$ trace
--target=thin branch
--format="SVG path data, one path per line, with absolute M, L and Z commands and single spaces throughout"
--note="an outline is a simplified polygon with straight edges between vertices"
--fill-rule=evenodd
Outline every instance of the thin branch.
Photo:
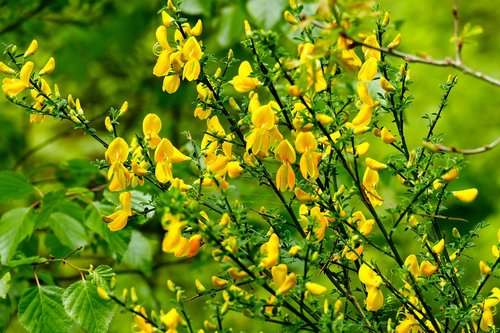
M 447 146 L 440 144 L 434 144 L 426 142 L 425 145 L 431 150 L 435 152 L 460 153 L 458 154 L 469 155 L 478 154 L 486 152 L 493 149 L 500 143 L 500 137 L 492 142 L 484 146 L 479 147 L 470 149 L 463 149 L 452 146 Z
M 456 69 L 467 75 L 471 76 L 500 87 L 500 80 L 473 69 L 450 57 L 447 57 L 443 59 L 434 59 L 430 56 L 426 57 L 421 57 L 411 54 L 383 47 L 378 47 L 366 44 L 347 35 L 341 31 L 340 35 L 352 41 L 354 46 L 362 46 L 382 52 L 388 55 L 400 58 L 412 63 L 419 63 L 441 67 L 448 67 Z

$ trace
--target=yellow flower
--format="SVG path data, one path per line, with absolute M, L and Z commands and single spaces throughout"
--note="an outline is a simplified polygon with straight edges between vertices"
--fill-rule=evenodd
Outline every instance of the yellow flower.
M 371 158 L 367 157 L 365 160 L 367 166 L 371 169 L 375 171 L 379 171 L 384 169 L 387 168 L 387 165 L 383 163 L 377 161 Z
M 55 67 L 55 59 L 52 57 L 51 56 L 46 64 L 39 73 L 40 76 L 48 74 L 50 74 L 54 71 Z
M 29 46 L 25 53 L 24 52 L 24 57 L 27 57 L 32 55 L 36 52 L 38 48 L 38 44 L 37 40 L 32 40 L 32 41 Z
M 491 269 L 485 262 L 481 260 L 479 264 L 480 270 L 482 275 L 489 275 L 491 271 Z
M 369 219 L 367 220 L 364 215 L 361 211 L 357 211 L 352 214 L 352 216 L 348 219 L 349 223 L 353 224 L 356 223 L 357 228 L 360 233 L 365 236 L 368 236 L 373 230 L 373 226 L 375 221 L 373 219 Z
M 379 195 L 376 190 L 379 180 L 378 172 L 371 169 L 367 167 L 363 176 L 363 184 L 365 192 L 369 200 L 374 207 L 382 205 L 383 201 Z
M 460 201 L 467 203 L 474 201 L 478 193 L 478 191 L 475 187 L 470 189 L 463 190 L 459 191 L 456 191 L 452 192 L 453 196 L 454 197 Z
M 367 290 L 366 309 L 369 311 L 378 311 L 383 304 L 384 300 L 382 292 L 380 288 L 382 281 L 381 277 L 375 272 L 367 265 L 363 263 L 359 269 L 358 276 L 360 280 L 365 286 Z
M 195 25 L 191 30 L 191 34 L 194 36 L 198 36 L 201 35 L 203 29 L 203 25 L 201 20 L 199 19 Z
M 178 75 L 174 74 L 174 75 L 165 76 L 162 87 L 163 91 L 165 91 L 170 94 L 171 94 L 175 93 L 178 89 L 180 85 L 180 78 Z
M 378 71 L 377 64 L 377 59 L 373 57 L 369 57 L 363 64 L 360 69 L 358 73 L 358 79 L 365 82 L 370 82 L 376 75 Z
M 216 276 L 212 276 L 212 282 L 214 286 L 218 288 L 222 288 L 226 286 L 227 286 L 228 282 L 227 280 L 220 278 Z
M 358 95 L 363 103 L 363 104 L 371 106 L 374 106 L 375 104 L 369 92 L 365 82 L 361 81 L 357 83 L 357 91 Z
M 4 73 L 5 74 L 14 74 L 16 71 L 5 64 L 6 63 L 0 62 L 0 72 Z
M 143 126 L 143 133 L 145 137 L 144 138 L 150 148 L 154 149 L 160 143 L 161 139 L 158 135 L 162 127 L 162 123 L 160 118 L 156 114 L 150 113 L 144 118 L 142 128 Z
M 318 165 L 321 158 L 321 153 L 314 151 L 317 147 L 317 140 L 311 132 L 300 132 L 297 136 L 295 142 L 295 147 L 298 152 L 302 153 L 299 164 L 300 164 L 300 169 L 303 177 L 307 179 L 309 175 L 312 179 L 316 179 L 319 175 Z
M 396 48 L 400 45 L 401 41 L 401 35 L 402 34 L 398 33 L 391 43 L 389 43 L 387 47 L 388 49 L 392 49 Z
M 275 287 L 276 291 L 276 295 L 283 295 L 290 291 L 294 287 L 296 283 L 296 274 L 292 272 L 288 274 L 288 269 L 286 264 L 281 264 L 271 268 L 273 280 Z
M 164 314 L 162 314 L 160 318 L 162 323 L 168 327 L 169 328 L 168 332 L 171 333 L 177 332 L 176 329 L 177 325 L 181 324 L 182 323 L 182 319 L 181 317 L 175 308 L 172 308 L 168 313 Z
M 20 73 L 20 78 L 18 79 L 4 78 L 2 82 L 2 91 L 10 97 L 15 96 L 24 90 L 30 87 L 30 77 L 34 66 L 34 62 L 28 61 L 22 66 Z
M 428 261 L 425 260 L 421 262 L 420 267 L 420 274 L 426 277 L 428 277 L 435 273 L 439 267 L 434 265 Z
M 412 254 L 408 256 L 405 261 L 404 264 L 408 269 L 409 272 L 417 279 L 420 274 L 420 269 L 419 271 L 418 261 L 417 257 L 413 254 Z
M 140 333 L 153 333 L 154 329 L 152 325 L 142 317 L 138 315 L 134 315 L 135 328 L 138 328 Z M 144 308 L 140 305 L 136 305 L 134 309 L 136 312 L 140 312 L 141 313 L 147 318 L 146 312 Z
M 326 294 L 327 290 L 327 288 L 319 284 L 311 282 L 306 282 L 305 286 L 306 288 L 311 294 L 319 296 L 322 295 Z
M 380 48 L 380 46 L 378 43 L 377 38 L 375 34 L 371 34 L 373 35 L 369 35 L 364 41 L 364 44 L 374 47 L 375 48 L 371 48 L 366 46 L 362 46 L 362 50 L 364 54 L 365 58 L 366 59 L 374 57 L 378 62 L 379 61 L 381 60 L 381 55 L 379 50 L 375 49 L 376 48 Z
M 261 259 L 260 264 L 268 269 L 276 265 L 278 261 L 279 257 L 279 249 L 280 251 L 279 239 L 277 235 L 273 233 L 268 241 L 262 245 L 260 249 L 261 253 L 265 255 L 265 257 Z
M 380 79 L 380 85 L 382 89 L 388 92 L 392 92 L 395 91 L 395 87 L 383 76 L 381 76 Z
M 276 177 L 276 182 L 277 186 L 280 191 L 285 191 L 288 187 L 291 191 L 294 187 L 295 183 L 295 175 L 293 170 L 291 164 L 295 163 L 296 159 L 296 155 L 294 150 L 292 146 L 289 141 L 285 139 L 277 146 L 275 150 L 275 156 L 277 161 L 282 162 L 282 166 L 278 169 Z
M 240 93 L 245 93 L 250 91 L 254 89 L 260 85 L 260 83 L 257 78 L 250 76 L 253 72 L 251 65 L 248 61 L 243 61 L 240 65 L 238 71 L 238 75 L 233 78 L 232 83 L 236 91 Z
M 129 147 L 125 140 L 120 137 L 116 137 L 110 144 L 107 150 L 105 155 L 106 159 L 110 165 L 107 175 L 108 180 L 111 180 L 109 186 L 109 191 L 120 191 L 127 187 L 130 183 L 130 174 L 127 168 L 122 164 L 127 160 L 129 152 Z
M 172 163 L 176 163 L 183 162 L 189 160 L 189 157 L 183 154 L 176 148 L 172 144 L 167 138 L 163 138 L 160 142 L 155 151 L 154 158 L 156 165 L 155 171 L 155 175 L 157 179 L 160 183 L 165 183 L 169 181 L 173 178 L 172 171 Z
M 381 135 L 381 137 L 384 143 L 389 144 L 390 144 L 397 140 L 396 139 L 389 131 L 386 127 L 383 127 L 380 133 Z
M 492 309 L 500 302 L 500 290 L 497 286 L 491 290 L 491 294 L 483 303 L 482 316 L 480 322 L 480 329 L 486 332 L 490 331 L 490 328 L 495 328 L 493 317 L 493 313 Z
M 123 229 L 127 223 L 128 217 L 132 216 L 131 201 L 131 192 L 122 192 L 119 197 L 121 209 L 108 216 L 104 216 L 103 219 L 104 221 L 109 223 L 108 227 L 111 231 L 115 231 Z
M 441 176 L 441 178 L 444 182 L 448 183 L 453 181 L 457 178 L 459 173 L 459 169 L 456 167 L 452 167 L 449 171 Z
M 249 152 L 250 148 L 255 156 L 262 152 L 265 156 L 269 154 L 269 146 L 276 141 L 284 139 L 275 124 L 276 118 L 273 108 L 279 108 L 275 102 L 271 102 L 262 106 L 252 113 L 251 120 L 254 127 L 250 133 L 246 137 L 246 150 Z
M 436 254 L 442 254 L 444 250 L 445 244 L 445 243 L 444 239 L 442 239 L 432 247 L 432 252 Z

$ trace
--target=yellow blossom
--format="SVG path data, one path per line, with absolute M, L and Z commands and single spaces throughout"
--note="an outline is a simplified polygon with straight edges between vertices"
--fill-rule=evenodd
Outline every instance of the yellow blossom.
M 154 149 L 160 143 L 161 139 L 158 135 L 162 127 L 162 123 L 160 118 L 156 114 L 150 113 L 144 118 L 142 126 L 143 130 L 144 138 L 150 148 Z
M 277 235 L 273 233 L 268 241 L 262 245 L 260 249 L 261 253 L 265 255 L 265 257 L 261 259 L 260 264 L 268 269 L 275 265 L 278 261 L 279 257 L 279 249 L 280 251 L 279 243 L 279 239 Z
M 425 260 L 421 262 L 420 267 L 420 274 L 426 277 L 428 277 L 435 273 L 437 271 L 438 267 L 439 266 L 434 265 L 428 261 Z
M 34 62 L 28 61 L 22 66 L 20 73 L 20 78 L 18 79 L 4 78 L 2 82 L 2 91 L 9 96 L 15 96 L 24 90 L 30 87 L 30 77 L 34 66 Z
M 365 82 L 370 82 L 376 75 L 378 71 L 377 64 L 377 59 L 373 57 L 369 57 L 363 64 L 360 69 L 358 73 L 358 79 Z
M 191 30 L 191 34 L 194 36 L 198 36 L 201 35 L 203 29 L 203 25 L 201 20 L 199 19 L 195 25 Z
M 212 281 L 213 285 L 217 288 L 222 288 L 226 286 L 227 286 L 228 282 L 227 280 L 220 278 L 216 276 L 212 276 Z
M 456 167 L 452 167 L 449 171 L 442 175 L 441 178 L 444 182 L 448 183 L 453 181 L 457 178 L 459 173 L 459 169 Z
M 387 168 L 387 165 L 383 163 L 377 161 L 371 158 L 367 157 L 365 160 L 366 165 L 371 169 L 377 171 L 379 171 Z
M 383 76 L 381 76 L 380 79 L 380 85 L 382 89 L 388 92 L 392 92 L 395 91 L 395 87 Z
M 381 58 L 381 55 L 379 50 L 380 46 L 378 43 L 377 38 L 375 34 L 374 34 L 367 36 L 363 42 L 363 43 L 367 45 L 367 46 L 362 46 L 362 50 L 366 59 L 373 58 L 380 62 Z M 367 47 L 369 46 L 373 46 L 371 47 Z
M 396 139 L 389 131 L 386 127 L 383 127 L 381 131 L 381 137 L 384 143 L 389 144 L 390 144 L 397 140 Z
M 24 52 L 24 57 L 27 57 L 32 55 L 36 52 L 38 48 L 38 44 L 37 40 L 32 40 L 32 41 L 29 46 L 25 53 Z
M 115 231 L 123 229 L 126 225 L 129 217 L 132 216 L 131 201 L 131 192 L 122 192 L 119 197 L 121 208 L 115 212 L 110 215 L 102 217 L 104 221 L 109 223 L 108 227 L 111 231 Z
M 16 71 L 5 64 L 6 63 L 0 62 L 0 72 L 4 73 L 5 74 L 14 74 Z
M 260 107 L 252 113 L 251 120 L 254 127 L 250 133 L 246 137 L 246 150 L 248 151 L 251 149 L 254 155 L 261 153 L 268 156 L 270 144 L 283 139 L 281 134 L 275 124 L 276 118 L 273 109 L 278 107 L 276 103 L 271 102 Z
M 287 22 L 294 25 L 299 23 L 295 17 L 294 17 L 288 10 L 284 12 L 284 17 Z
M 375 104 L 369 92 L 365 82 L 361 81 L 357 83 L 357 93 L 364 105 L 374 106 Z
M 300 169 L 303 177 L 306 178 L 311 177 L 311 179 L 316 179 L 319 175 L 318 165 L 320 160 L 322 156 L 320 152 L 314 152 L 317 147 L 317 140 L 311 132 L 300 132 L 297 136 L 295 142 L 295 146 L 298 152 L 302 153 L 300 160 Z
M 176 329 L 177 325 L 181 324 L 182 323 L 182 319 L 181 317 L 175 308 L 172 308 L 168 313 L 161 315 L 160 320 L 161 318 L 161 322 L 169 328 L 168 332 L 171 333 L 177 332 Z
M 394 39 L 389 43 L 387 47 L 388 49 L 392 49 L 396 48 L 400 45 L 401 41 L 401 35 L 399 32 Z
M 254 89 L 260 85 L 258 79 L 254 77 L 249 77 L 253 72 L 251 65 L 248 61 L 243 61 L 240 65 L 238 71 L 238 75 L 233 78 L 232 83 L 236 91 L 240 93 L 245 93 L 250 91 Z
M 482 275 L 489 275 L 491 271 L 491 269 L 482 259 L 479 264 L 480 270 Z
M 432 247 L 432 252 L 436 254 L 442 254 L 444 250 L 445 244 L 445 243 L 444 239 L 442 239 Z
M 305 286 L 306 288 L 311 294 L 319 296 L 322 295 L 326 294 L 327 290 L 327 288 L 319 284 L 311 282 L 306 282 Z
M 376 206 L 382 205 L 383 201 L 379 195 L 376 190 L 379 180 L 378 172 L 373 170 L 367 167 L 363 176 L 363 184 L 365 192 L 372 205 L 375 207 Z
M 472 189 L 469 189 L 457 191 L 452 192 L 453 196 L 454 197 L 460 201 L 467 203 L 474 201 L 479 191 L 475 188 L 470 188 Z
M 285 139 L 276 147 L 275 152 L 275 156 L 277 161 L 282 163 L 281 167 L 277 170 L 276 181 L 277 186 L 280 191 L 285 191 L 288 187 L 291 191 L 294 187 L 295 183 L 295 175 L 293 170 L 291 164 L 295 163 L 296 159 L 296 155 L 294 150 L 292 146 L 289 141 Z
M 50 74 L 54 71 L 55 67 L 55 59 L 52 57 L 51 56 L 46 64 L 39 73 L 40 76 L 48 74 Z
M 358 274 L 360 281 L 364 284 L 366 288 L 368 293 L 366 301 L 366 309 L 369 311 L 378 311 L 383 304 L 384 300 L 382 292 L 380 288 L 382 281 L 381 277 L 375 272 L 367 265 L 363 263 L 360 268 Z
M 171 94 L 175 93 L 178 89 L 180 85 L 180 78 L 179 76 L 174 74 L 174 75 L 165 76 L 162 87 L 163 91 L 165 91 L 170 94 Z
M 129 147 L 123 138 L 117 136 L 110 144 L 107 150 L 105 155 L 107 160 L 110 165 L 107 175 L 108 180 L 110 180 L 109 189 L 111 191 L 120 191 L 127 187 L 130 183 L 130 174 L 128 170 L 124 165 L 124 162 L 127 160 L 129 152 Z
M 155 151 L 154 157 L 155 163 L 156 161 L 155 175 L 158 181 L 162 183 L 165 183 L 169 181 L 173 178 L 172 171 L 172 163 L 176 163 L 183 162 L 189 160 L 189 157 L 183 154 L 176 148 L 172 144 L 167 138 L 163 138 L 160 142 Z

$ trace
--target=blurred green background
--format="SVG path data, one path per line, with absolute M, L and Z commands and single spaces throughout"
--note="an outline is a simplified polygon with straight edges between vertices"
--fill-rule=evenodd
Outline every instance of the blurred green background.
M 164 126 L 163 135 L 172 139 L 175 145 L 185 143 L 184 129 L 191 131 L 194 137 L 201 137 L 205 124 L 192 118 L 196 93 L 193 84 L 182 84 L 178 94 L 169 95 L 161 91 L 161 80 L 151 74 L 156 58 L 152 51 L 155 30 L 162 20 L 155 13 L 164 5 L 164 1 L 70 0 L 2 0 L 0 4 L 0 43 L 17 45 L 25 49 L 33 38 L 39 41 L 38 62 L 43 63 L 52 55 L 56 60 L 56 71 L 50 76 L 51 82 L 57 82 L 63 96 L 70 94 L 81 99 L 83 108 L 94 126 L 104 132 L 103 119 L 110 107 L 118 108 L 126 99 L 129 103 L 129 111 L 119 128 L 119 135 L 130 139 L 146 114 L 152 112 L 161 116 Z M 463 148 L 474 148 L 491 142 L 500 135 L 500 119 L 498 115 L 500 100 L 499 88 L 450 69 L 414 64 L 411 68 L 414 84 L 411 89 L 416 99 L 408 113 L 409 147 L 419 145 L 426 132 L 426 122 L 421 116 L 436 111 L 441 97 L 440 84 L 445 82 L 449 74 L 458 74 L 458 86 L 452 91 L 448 106 L 436 130 L 445 134 L 443 143 Z M 64 123 L 49 119 L 38 125 L 29 124 L 28 116 L 1 97 L 0 102 L 0 169 L 24 172 L 33 183 L 50 181 L 58 165 L 72 159 L 94 160 L 103 157 L 104 151 L 100 145 Z M 255 26 L 287 32 L 290 27 L 280 19 L 289 1 L 253 0 L 249 1 L 199 0 L 185 0 L 182 7 L 192 23 L 201 18 L 204 24 L 202 39 L 208 51 L 221 59 L 231 47 L 239 59 L 249 56 L 239 41 L 244 36 L 242 20 L 247 19 Z M 410 53 L 423 53 L 438 58 L 454 55 L 454 47 L 450 40 L 453 34 L 452 1 L 400 1 L 380 0 L 380 9 L 391 11 L 392 22 L 396 24 L 403 36 L 401 50 Z M 468 231 L 476 222 L 486 220 L 491 226 L 482 231 L 477 251 L 489 259 L 491 246 L 495 241 L 500 218 L 499 184 L 500 180 L 500 148 L 487 153 L 466 157 L 470 164 L 460 175 L 460 182 L 452 185 L 453 189 L 477 187 L 480 194 L 473 204 L 465 205 L 455 202 L 448 202 L 448 215 L 466 217 L 470 222 L 457 228 Z M 459 1 L 461 25 L 467 22 L 484 27 L 484 32 L 464 47 L 463 59 L 469 67 L 500 78 L 500 50 L 497 33 L 500 10 L 495 1 Z M 200 272 L 188 272 L 183 265 L 175 266 L 167 265 L 156 273 L 159 279 L 135 275 L 124 275 L 119 282 L 124 286 L 136 285 L 141 298 L 148 299 L 152 306 L 166 303 L 165 281 L 169 278 L 179 281 Z M 112 325 L 112 331 L 126 331 L 130 325 L 130 316 L 118 314 Z M 470 282 L 478 278 L 477 260 L 470 264 Z M 21 332 L 22 328 L 13 320 L 9 332 Z M 17 203 L 0 203 L 1 213 Z M 254 327 L 251 332 L 264 328 Z M 201 306 L 202 302 L 192 305 Z

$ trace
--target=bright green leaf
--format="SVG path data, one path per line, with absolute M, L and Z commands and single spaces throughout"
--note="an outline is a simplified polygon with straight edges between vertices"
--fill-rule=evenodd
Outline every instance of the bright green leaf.
M 275 0 L 271 1 L 267 0 L 249 0 L 247 3 L 247 9 L 250 14 L 254 19 L 260 26 L 262 28 L 268 29 L 272 28 L 275 24 L 281 20 L 282 14 L 284 10 L 288 4 L 288 0 Z
M 149 272 L 151 269 L 153 252 L 150 244 L 148 239 L 142 235 L 139 231 L 133 229 L 132 233 L 132 237 L 128 248 L 123 257 L 123 262 L 132 268 L 139 269 L 144 272 Z
M 18 245 L 27 237 L 31 235 L 34 227 L 34 220 L 32 212 L 30 208 L 16 208 L 5 213 L 0 220 L 0 263 L 4 264 L 14 255 Z
M 120 261 L 127 249 L 131 238 L 131 233 L 130 229 L 121 230 L 117 232 L 113 232 L 108 228 L 106 223 L 102 221 L 102 214 L 98 208 L 94 207 L 90 207 L 87 211 L 88 214 L 85 220 L 86 226 L 103 238 L 109 246 L 110 250 L 114 252 Z
M 245 17 L 244 11 L 239 6 L 233 5 L 222 9 L 222 12 L 220 16 L 219 29 L 217 36 L 217 41 L 221 46 L 226 47 L 233 43 L 241 37 L 243 37 L 244 32 L 243 21 Z
M 7 295 L 7 293 L 10 287 L 11 276 L 10 272 L 5 273 L 0 279 L 0 298 L 4 299 Z
M 39 287 L 35 286 L 26 290 L 21 297 L 18 307 L 18 314 L 20 323 L 30 332 L 43 333 L 65 333 L 69 331 L 69 327 L 72 322 L 64 310 L 62 302 L 63 289 L 55 286 L 43 286 Z
M 106 265 L 100 265 L 91 272 L 89 273 L 92 278 L 92 280 L 96 286 L 100 286 L 104 288 L 105 289 L 109 289 L 109 284 L 112 278 L 116 275 L 112 268 Z
M 90 281 L 82 280 L 72 284 L 64 291 L 63 300 L 64 308 L 71 318 L 78 322 L 84 331 L 88 333 L 98 333 L 107 332 L 110 323 L 115 311 L 114 303 L 101 299 L 97 292 L 97 287 Z
M 70 216 L 59 212 L 57 212 L 50 215 L 49 224 L 55 235 L 60 241 L 64 245 L 72 249 L 76 249 L 77 247 L 87 245 L 87 235 L 85 229 L 82 224 Z
M 30 195 L 34 192 L 34 188 L 27 180 L 24 176 L 13 172 L 7 171 L 0 171 L 0 202 L 11 200 L 21 199 L 26 197 Z

